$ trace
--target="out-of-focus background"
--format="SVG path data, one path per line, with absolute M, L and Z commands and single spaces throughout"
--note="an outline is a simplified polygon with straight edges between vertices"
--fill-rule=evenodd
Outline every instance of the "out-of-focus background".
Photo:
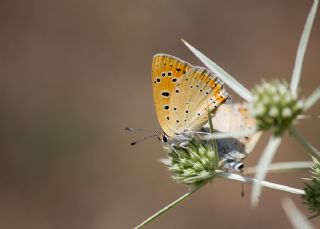
M 298 43 L 308 12 L 312 4 L 311 0 L 251 0 L 151 1 L 147 0 L 129 1 L 103 0 L 81 1 L 70 0 L 60 1 L 47 0 L 15 1 L 4 0 L 0 2 L 0 137 L 0 228 L 39 228 L 80 229 L 131 228 L 187 191 L 186 187 L 170 179 L 170 174 L 157 160 L 165 156 L 158 141 L 152 140 L 131 147 L 130 142 L 141 138 L 144 134 L 124 132 L 124 126 L 160 130 L 153 105 L 150 74 L 152 56 L 159 51 L 175 55 L 194 64 L 201 64 L 181 42 L 183 38 L 202 51 L 249 88 L 264 79 L 280 78 L 290 80 Z M 241 183 L 217 179 L 212 185 L 208 185 L 179 206 L 171 210 L 147 227 L 154 228 L 291 228 L 279 201 L 289 194 L 278 191 L 264 189 L 260 204 L 256 209 L 250 207 L 251 186 L 245 184 L 245 197 L 241 197 Z M 307 96 L 320 84 L 320 19 L 319 14 L 315 21 L 302 72 L 301 95 Z M 274 161 L 310 160 L 307 151 L 287 135 Z M 315 146 L 319 147 L 320 104 L 308 112 L 310 118 L 301 121 L 298 128 Z M 277 174 L 269 174 L 268 180 L 299 188 L 303 186 L 301 178 L 307 176 L 305 171 Z M 254 151 L 245 161 L 247 166 L 255 165 L 269 135 L 264 135 Z M 298 196 L 290 195 L 307 216 Z M 314 219 L 313 224 L 320 226 L 320 219 Z M 235 101 L 241 100 L 231 91 Z

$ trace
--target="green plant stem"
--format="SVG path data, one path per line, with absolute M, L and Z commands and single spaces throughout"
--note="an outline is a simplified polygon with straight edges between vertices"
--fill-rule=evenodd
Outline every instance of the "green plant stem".
M 215 139 L 211 139 L 212 148 L 214 152 L 214 163 L 216 168 L 218 168 L 219 164 L 218 148 L 217 143 Z M 210 129 L 210 133 L 213 134 L 215 132 L 213 126 L 212 119 L 209 109 L 207 110 L 208 114 L 208 121 Z
M 209 180 L 211 180 L 210 178 L 208 181 L 204 182 L 201 184 L 192 189 L 191 191 L 185 194 L 170 204 L 160 210 L 137 226 L 136 225 L 135 229 L 141 228 L 147 224 L 151 222 L 164 213 L 170 209 L 174 207 L 186 199 L 198 190 L 208 183 Z
M 265 181 L 260 181 L 252 178 L 246 177 L 236 174 L 225 172 L 223 172 L 219 170 L 217 170 L 215 176 L 218 177 L 227 179 L 232 180 L 234 180 L 250 184 L 254 183 L 258 183 L 262 186 L 269 188 L 287 192 L 288 193 L 303 195 L 305 194 L 304 190 L 297 189 L 286 186 L 273 183 Z M 206 181 L 192 189 L 191 191 L 185 194 L 176 200 L 160 210 L 137 226 L 136 225 L 135 229 L 141 228 L 147 224 L 151 222 L 167 211 L 176 206 L 186 199 L 198 190 L 204 186 L 210 181 L 211 181 L 213 177 L 211 177 L 206 180 Z

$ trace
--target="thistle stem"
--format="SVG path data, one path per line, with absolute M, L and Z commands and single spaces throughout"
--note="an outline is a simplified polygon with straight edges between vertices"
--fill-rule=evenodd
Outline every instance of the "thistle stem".
M 310 169 L 314 164 L 312 161 L 293 161 L 289 162 L 282 162 L 270 164 L 268 168 L 268 172 L 284 172 L 293 171 Z M 251 167 L 247 167 L 245 171 L 246 171 L 246 174 L 251 174 L 256 173 L 257 167 L 255 166 Z
M 192 189 L 191 191 L 185 194 L 176 200 L 160 210 L 137 226 L 133 229 L 143 228 L 142 227 L 151 222 L 164 213 L 170 209 L 174 207 L 186 199 L 198 190 L 208 183 L 208 181 L 206 181 Z M 209 180 L 211 180 L 210 178 Z
M 291 199 L 287 198 L 282 201 L 282 205 L 290 221 L 294 228 L 301 228 L 308 229 L 312 229 L 314 228 L 311 224 L 306 218 L 299 210 L 296 206 Z
M 257 128 L 253 128 L 255 129 L 241 130 L 243 131 L 225 132 L 219 132 L 213 133 L 206 135 L 205 135 L 200 138 L 204 140 L 217 139 L 234 138 L 238 138 L 252 135 L 258 132 Z
M 182 39 L 182 42 L 198 57 L 200 61 L 206 65 L 213 73 L 217 74 L 218 77 L 237 93 L 237 94 L 248 102 L 252 100 L 252 95 L 250 91 L 238 81 L 223 69 L 198 50 L 189 44 L 189 43 Z
M 278 190 L 283 191 L 294 194 L 303 195 L 305 194 L 304 190 L 293 188 L 287 186 L 269 182 L 267 181 L 260 181 L 252 178 L 246 177 L 236 174 L 225 172 L 223 172 L 219 170 L 217 170 L 215 176 L 222 178 L 239 181 L 242 182 L 250 184 L 254 183 L 258 183 L 262 186 L 269 188 Z M 212 180 L 213 176 L 212 177 L 207 179 L 206 181 L 192 189 L 191 191 L 185 194 L 176 200 L 160 210 L 137 226 L 133 229 L 143 228 L 142 227 L 151 222 L 167 211 L 176 206 L 186 199 L 198 190 L 204 186 L 210 181 Z
M 317 11 L 318 4 L 318 0 L 314 0 L 314 2 L 311 8 L 306 21 L 301 37 L 296 56 L 296 58 L 292 75 L 291 86 L 291 91 L 294 96 L 297 96 L 299 82 L 300 80 L 302 67 L 306 50 L 310 35 L 312 27 Z
M 262 180 L 258 180 L 253 178 L 246 177 L 236 174 L 225 172 L 220 172 L 222 173 L 217 173 L 217 177 L 225 178 L 227 179 L 239 181 L 250 184 L 260 183 L 258 184 L 267 188 L 274 189 L 294 194 L 303 195 L 305 194 L 304 190 L 302 190 L 290 187 L 283 185 L 270 182 Z
M 267 170 L 269 165 L 270 165 L 275 154 L 281 142 L 281 137 L 271 136 L 267 145 L 259 160 L 258 165 L 258 169 L 255 175 L 255 179 L 259 181 L 264 180 L 267 174 Z M 251 202 L 254 207 L 258 204 L 262 189 L 262 185 L 261 182 L 254 182 L 253 184 L 253 188 L 251 196 Z
M 311 108 L 320 98 L 320 86 L 307 98 L 309 99 L 306 99 L 304 108 L 305 110 L 305 111 Z
M 295 137 L 298 141 L 300 143 L 308 150 L 310 154 L 319 160 L 320 160 L 320 153 L 318 149 L 317 149 L 302 137 L 298 131 L 293 127 L 292 127 L 288 130 L 290 130 L 290 134 Z

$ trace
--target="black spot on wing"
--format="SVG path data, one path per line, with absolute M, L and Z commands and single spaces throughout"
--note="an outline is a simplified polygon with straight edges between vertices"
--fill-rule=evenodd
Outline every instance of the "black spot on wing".
M 167 91 L 164 91 L 160 94 L 165 97 L 169 97 L 170 95 L 171 94 Z

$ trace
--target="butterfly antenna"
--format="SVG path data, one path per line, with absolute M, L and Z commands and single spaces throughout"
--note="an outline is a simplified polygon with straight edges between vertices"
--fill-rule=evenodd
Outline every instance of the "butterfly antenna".
M 125 130 L 130 131 L 146 132 L 150 132 L 154 133 L 161 134 L 161 132 L 152 130 L 147 130 L 140 128 L 133 128 L 125 127 Z
M 136 145 L 136 144 L 149 139 L 155 137 L 157 137 L 159 134 L 158 133 L 156 134 L 145 137 L 142 139 L 131 143 L 132 147 L 134 145 Z

